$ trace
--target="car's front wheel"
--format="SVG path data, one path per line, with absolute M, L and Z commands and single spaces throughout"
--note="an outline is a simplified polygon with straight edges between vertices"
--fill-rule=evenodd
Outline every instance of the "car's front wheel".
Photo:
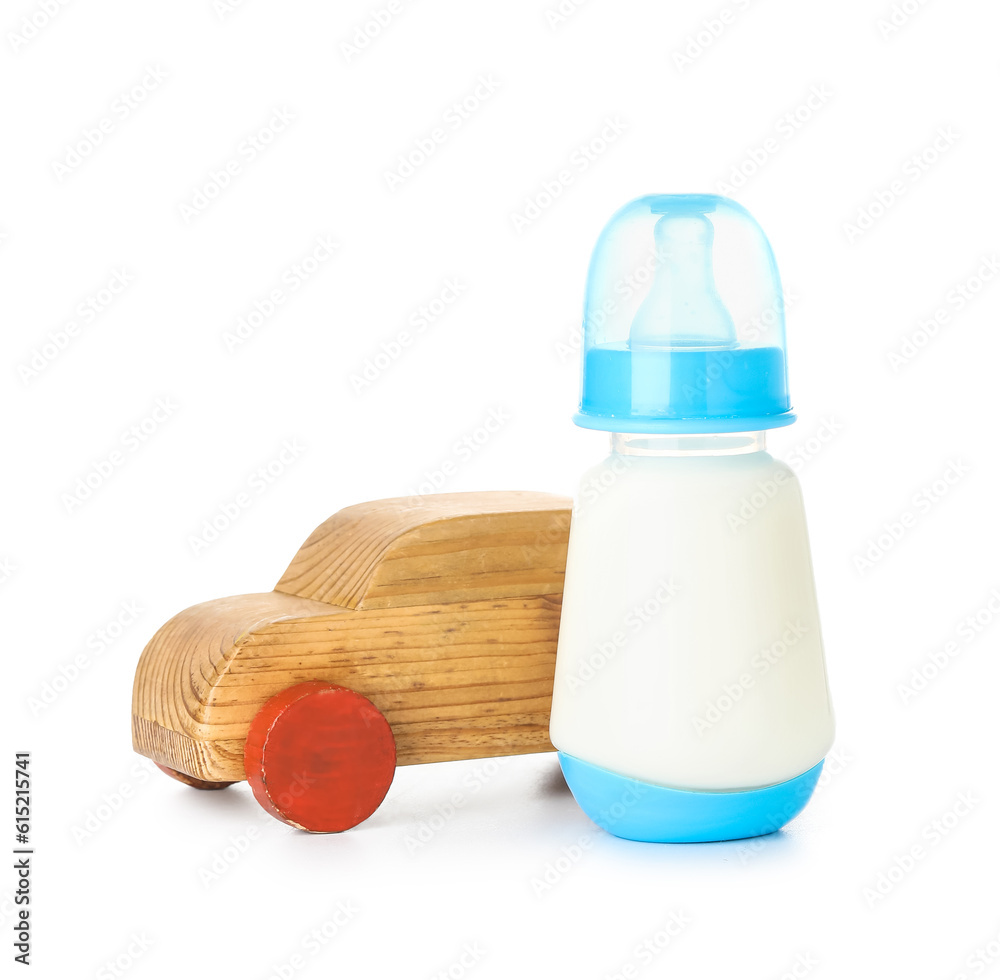
M 339 832 L 355 826 L 371 815 L 383 801 L 395 773 L 396 756 L 394 736 L 383 714 L 366 698 L 349 689 L 325 682 L 317 681 L 300 683 L 272 697 L 252 720 L 244 751 L 244 769 L 256 800 L 272 815 L 293 826 L 315 833 Z

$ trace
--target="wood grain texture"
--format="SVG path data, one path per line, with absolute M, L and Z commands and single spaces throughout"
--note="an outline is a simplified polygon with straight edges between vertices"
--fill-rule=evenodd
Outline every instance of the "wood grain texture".
M 431 495 L 376 501 L 345 508 L 318 527 L 302 546 L 278 583 L 275 590 L 352 609 L 386 608 L 442 602 L 561 593 L 565 564 L 566 537 L 569 525 L 568 500 L 547 494 L 528 492 L 487 492 Z
M 137 751 L 170 768 L 205 781 L 233 781 L 245 778 L 243 754 L 250 721 L 267 700 L 292 685 L 319 680 L 352 689 L 370 699 L 392 725 L 399 765 L 550 750 L 547 733 L 569 519 L 569 501 L 540 494 L 453 494 L 427 499 L 415 517 L 412 500 L 401 505 L 393 536 L 390 500 L 350 508 L 326 522 L 307 541 L 274 592 L 223 599 L 189 608 L 167 623 L 148 644 L 137 669 L 133 698 L 133 742 Z M 332 604 L 315 595 L 339 597 L 344 603 Z M 292 587 L 312 592 L 304 597 L 285 590 Z

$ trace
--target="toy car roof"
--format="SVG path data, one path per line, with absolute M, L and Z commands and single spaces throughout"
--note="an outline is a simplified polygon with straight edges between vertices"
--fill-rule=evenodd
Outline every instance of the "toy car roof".
M 569 501 L 559 496 L 536 492 L 468 492 L 378 500 L 344 508 L 319 526 L 304 543 L 276 585 L 276 591 L 351 609 L 395 608 L 401 606 L 558 593 L 562 591 Z

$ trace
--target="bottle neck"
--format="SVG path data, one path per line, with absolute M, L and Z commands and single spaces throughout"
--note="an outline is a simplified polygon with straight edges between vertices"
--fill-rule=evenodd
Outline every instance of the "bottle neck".
M 738 455 L 764 451 L 766 447 L 766 431 L 737 433 L 634 434 L 626 433 L 612 433 L 611 440 L 612 452 L 620 455 L 639 456 L 679 456 L 696 455 L 709 456 Z

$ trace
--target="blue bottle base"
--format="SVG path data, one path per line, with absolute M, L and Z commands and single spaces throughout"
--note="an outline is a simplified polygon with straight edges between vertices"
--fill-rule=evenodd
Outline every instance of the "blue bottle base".
M 803 774 L 781 783 L 758 789 L 735 791 L 689 791 L 666 788 L 626 777 L 588 763 L 560 751 L 559 758 L 564 776 L 579 805 L 596 824 L 615 836 L 636 841 L 671 843 L 724 841 L 766 835 L 779 829 L 801 812 L 812 795 L 823 766 L 823 760 Z

